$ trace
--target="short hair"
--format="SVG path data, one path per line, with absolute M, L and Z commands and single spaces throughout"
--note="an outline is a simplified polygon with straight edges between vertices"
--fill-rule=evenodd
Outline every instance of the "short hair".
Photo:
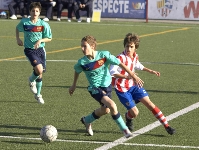
M 40 2 L 32 2 L 29 7 L 29 9 L 30 11 L 35 8 L 39 8 L 40 12 L 41 12 L 42 7 Z
M 86 42 L 91 46 L 94 46 L 95 51 L 97 46 L 97 42 L 95 38 L 96 37 L 90 36 L 92 35 L 88 35 L 84 37 L 83 37 L 81 41 L 81 42 L 85 41 Z
M 138 49 L 139 45 L 140 39 L 138 35 L 134 33 L 130 33 L 126 34 L 126 35 L 124 39 L 124 40 L 123 44 L 125 48 L 126 44 L 133 43 L 135 44 L 135 48 Z

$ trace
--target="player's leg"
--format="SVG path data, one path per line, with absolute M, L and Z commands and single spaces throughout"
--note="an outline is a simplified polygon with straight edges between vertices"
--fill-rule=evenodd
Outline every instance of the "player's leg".
M 38 65 L 34 67 L 35 72 L 40 75 L 39 76 L 36 80 L 35 79 L 36 83 L 37 92 L 34 96 L 35 98 L 39 103 L 44 104 L 44 101 L 41 94 L 42 82 L 42 76 L 43 68 L 42 64 L 38 64 Z
M 87 133 L 92 136 L 93 135 L 93 131 L 91 125 L 91 123 L 95 121 L 95 120 L 100 118 L 102 116 L 109 113 L 110 112 L 109 108 L 106 108 L 108 107 L 102 105 L 101 107 L 95 110 L 90 114 L 86 116 L 81 118 L 81 122 L 85 125 Z
M 105 105 L 100 102 L 102 97 L 103 97 L 103 93 L 100 91 L 103 91 L 99 88 L 94 89 L 99 92 L 96 92 L 96 93 L 89 90 L 90 95 L 97 101 L 100 103 L 101 107 L 97 109 L 93 112 L 90 114 L 86 116 L 82 117 L 80 121 L 84 124 L 86 128 L 86 133 L 87 131 L 88 135 L 92 135 L 91 136 L 93 135 L 93 131 L 91 125 L 91 123 L 95 121 L 95 120 L 100 118 L 101 116 L 107 114 L 105 113 L 109 113 L 109 109 L 104 106 Z
M 26 48 L 24 51 L 24 53 L 29 61 L 33 67 L 33 71 L 31 75 L 28 79 L 29 84 L 31 92 L 34 94 L 35 94 L 37 93 L 36 82 L 35 80 L 39 77 L 39 75 L 34 69 L 35 66 L 39 64 L 37 64 L 37 59 L 38 59 L 36 55 L 35 56 L 35 51 L 31 49 Z
M 29 78 L 29 83 L 31 91 L 35 94 L 34 96 L 37 101 L 42 104 L 44 103 L 42 96 L 40 94 L 41 89 L 37 89 L 37 85 L 39 85 L 35 82 L 39 80 L 40 80 L 40 87 L 42 84 L 42 75 L 43 71 L 44 67 L 43 69 L 43 64 L 45 56 L 45 50 L 42 48 L 40 48 L 36 50 L 29 49 L 25 49 L 24 52 L 26 56 L 30 62 L 33 67 L 33 71 L 34 70 L 32 74 Z M 39 57 L 43 56 L 42 57 L 42 58 Z
M 128 110 L 125 114 L 126 124 L 129 130 L 132 131 L 133 131 L 134 127 L 133 124 L 133 119 L 137 117 L 139 112 L 138 108 L 135 106 L 134 106 L 129 109 Z
M 38 65 L 34 67 L 35 72 L 38 74 L 39 74 L 39 76 L 36 80 L 36 84 L 37 92 L 35 95 L 35 100 L 36 98 L 38 102 L 43 104 L 44 102 L 44 101 L 41 94 L 42 84 L 43 71 L 44 73 L 46 70 L 46 52 L 44 48 L 40 48 L 37 50 L 38 62 L 39 64 Z
M 109 98 L 108 96 L 104 96 L 101 101 L 103 104 L 107 106 L 110 110 L 110 112 L 114 121 L 116 122 L 120 129 L 124 134 L 127 139 L 129 137 L 132 136 L 132 134 L 129 130 L 120 114 L 117 109 L 117 107 L 114 101 Z
M 152 102 L 151 101 L 148 96 L 143 97 L 141 100 L 140 98 L 140 102 L 142 102 L 154 115 L 160 122 L 165 128 L 168 133 L 172 135 L 173 134 L 175 133 L 175 129 L 174 129 L 170 127 L 168 122 L 166 118 L 159 108 Z
M 135 92 L 137 88 L 133 86 L 133 87 L 130 88 L 129 91 L 123 92 L 121 92 L 116 89 L 115 90 L 118 97 L 120 101 L 127 110 L 126 114 L 125 112 L 126 125 L 130 131 L 133 131 L 133 120 L 136 116 L 137 118 L 137 116 L 139 112 L 138 108 L 137 108 L 134 99 L 133 101 L 133 96 L 132 96 Z

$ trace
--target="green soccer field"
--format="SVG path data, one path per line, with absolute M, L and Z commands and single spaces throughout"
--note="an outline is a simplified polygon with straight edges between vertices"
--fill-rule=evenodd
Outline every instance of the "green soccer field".
M 53 21 L 49 22 L 53 35 L 53 39 L 50 43 L 46 43 L 47 59 L 47 71 L 43 77 L 43 84 L 42 93 L 45 103 L 44 105 L 38 104 L 30 90 L 27 81 L 32 71 L 31 66 L 24 56 L 23 48 L 17 45 L 15 37 L 15 28 L 20 20 L 6 20 L 0 19 L 0 88 L 1 93 L 0 100 L 0 149 L 5 150 L 90 150 L 99 149 L 104 150 L 108 149 L 115 150 L 119 150 L 123 149 L 128 150 L 168 150 L 199 149 L 198 134 L 199 130 L 198 126 L 199 122 L 197 118 L 199 113 L 199 82 L 198 75 L 199 59 L 198 42 L 199 29 L 198 25 L 191 24 L 157 23 L 106 21 L 102 21 L 99 23 L 69 23 L 65 21 L 59 22 Z M 94 136 L 86 136 L 85 132 L 85 128 L 80 121 L 81 117 L 93 112 L 99 105 L 89 94 L 86 89 L 88 84 L 84 74 L 81 74 L 77 84 L 77 88 L 72 97 L 68 93 L 68 89 L 72 84 L 73 76 L 74 72 L 73 67 L 77 60 L 83 56 L 80 46 L 80 41 L 82 37 L 89 34 L 95 36 L 98 42 L 97 50 L 109 50 L 112 54 L 116 55 L 123 51 L 123 38 L 129 32 L 136 32 L 141 38 L 140 46 L 137 52 L 139 55 L 139 60 L 147 67 L 158 71 L 162 74 L 159 78 L 149 73 L 138 71 L 139 77 L 144 80 L 144 87 L 149 94 L 152 101 L 158 106 L 169 121 L 170 126 L 176 129 L 176 134 L 172 136 L 168 134 L 149 110 L 141 103 L 137 105 L 139 112 L 138 116 L 134 121 L 134 136 L 128 140 L 124 138 L 122 134 L 110 115 L 103 116 L 92 124 Z M 40 138 L 39 133 L 41 128 L 49 123 L 58 129 L 58 140 L 49 144 L 44 143 Z M 113 90 L 112 96 L 117 105 L 119 110 L 123 117 L 126 111 Z M 19 37 L 23 38 L 22 33 Z

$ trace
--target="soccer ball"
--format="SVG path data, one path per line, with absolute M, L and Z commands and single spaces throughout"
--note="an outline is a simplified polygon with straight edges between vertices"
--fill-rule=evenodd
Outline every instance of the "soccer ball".
M 51 125 L 47 125 L 43 127 L 40 132 L 40 136 L 43 141 L 49 143 L 55 141 L 58 135 L 57 129 L 53 126 Z

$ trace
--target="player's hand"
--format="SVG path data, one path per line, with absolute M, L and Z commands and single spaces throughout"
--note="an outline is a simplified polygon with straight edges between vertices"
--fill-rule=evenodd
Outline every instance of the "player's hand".
M 136 74 L 136 77 L 135 75 L 133 79 L 136 84 L 136 86 L 137 84 L 139 88 L 142 88 L 144 83 L 143 79 L 142 81 Z
M 23 46 L 23 43 L 21 39 L 17 39 L 17 43 L 19 46 Z
M 160 72 L 152 70 L 151 69 L 151 73 L 154 74 L 159 77 L 160 76 Z
M 72 95 L 76 88 L 76 86 L 72 85 L 69 89 L 69 93 L 72 97 Z
M 41 41 L 39 40 L 35 43 L 34 48 L 34 49 L 38 49 L 40 47 Z

